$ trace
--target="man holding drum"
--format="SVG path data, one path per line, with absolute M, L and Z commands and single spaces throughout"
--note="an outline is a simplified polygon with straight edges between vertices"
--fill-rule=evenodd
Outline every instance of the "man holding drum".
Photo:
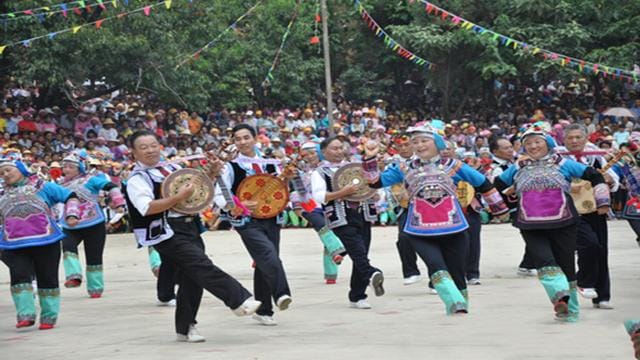
M 172 172 L 179 171 L 179 165 L 160 164 L 160 145 L 154 133 L 143 130 L 135 133 L 129 139 L 131 149 L 137 163 L 128 179 L 125 193 L 131 217 L 133 231 L 139 244 L 145 246 L 153 246 L 165 259 L 174 263 L 179 271 L 177 302 L 175 317 L 177 340 L 185 342 L 202 342 L 206 339 L 200 335 L 195 327 L 197 314 L 204 288 L 220 299 L 238 316 L 251 315 L 260 305 L 238 281 L 214 265 L 204 251 L 204 242 L 200 236 L 199 217 L 176 212 L 171 209 L 190 198 L 196 189 L 192 182 L 182 186 L 176 194 L 162 197 L 161 190 L 164 181 Z M 218 167 L 222 164 L 218 161 L 212 164 Z
M 592 299 L 594 308 L 607 309 L 613 309 L 610 300 L 610 280 L 608 262 L 608 239 L 607 214 L 602 214 L 597 211 L 592 187 L 584 180 L 573 180 L 571 194 L 580 217 L 578 228 L 577 244 L 578 260 L 577 284 L 579 293 L 587 299 Z M 603 169 L 607 163 L 603 156 L 597 153 L 598 148 L 587 144 L 587 129 L 581 124 L 571 124 L 565 130 L 564 142 L 567 149 L 560 148 L 559 152 L 564 156 L 596 169 Z M 619 177 L 611 168 L 603 173 L 611 192 L 616 192 L 619 185 Z
M 226 163 L 221 178 L 216 187 L 215 203 L 226 212 L 230 222 L 239 234 L 246 248 L 256 264 L 254 272 L 254 292 L 256 297 L 262 304 L 253 317 L 259 323 L 266 326 L 273 326 L 278 324 L 273 318 L 272 297 L 277 307 L 282 311 L 287 309 L 292 301 L 291 294 L 283 265 L 279 256 L 280 231 L 283 218 L 281 210 L 271 214 L 276 207 L 267 205 L 258 206 L 260 198 L 268 197 L 278 203 L 286 205 L 288 201 L 288 189 L 284 181 L 275 176 L 265 177 L 266 174 L 276 175 L 279 171 L 275 164 L 278 160 L 262 158 L 261 154 L 256 147 L 256 133 L 254 128 L 247 124 L 237 124 L 232 131 L 232 137 L 239 154 L 235 160 Z M 241 189 L 245 186 L 255 186 L 247 191 Z M 284 188 L 278 187 L 282 183 Z

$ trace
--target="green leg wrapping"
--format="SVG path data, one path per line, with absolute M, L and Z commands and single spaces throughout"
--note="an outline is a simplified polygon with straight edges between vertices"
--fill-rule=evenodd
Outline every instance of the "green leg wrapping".
M 60 306 L 60 292 L 58 288 L 53 289 L 38 289 L 39 300 L 41 309 L 40 324 L 49 324 L 53 325 L 56 323 L 59 312 Z
M 63 263 L 65 271 L 65 276 L 66 280 L 72 280 L 76 279 L 78 280 L 82 280 L 82 268 L 77 253 L 72 252 L 68 251 L 64 251 L 63 256 Z
M 386 211 L 382 213 L 381 213 L 379 218 L 380 224 L 385 225 L 388 223 L 389 219 L 388 213 Z
M 444 303 L 447 315 L 452 315 L 459 311 L 467 311 L 468 309 L 467 301 L 455 284 L 448 271 L 442 270 L 431 275 L 431 280 L 435 289 L 437 290 L 439 296 Z
M 157 276 L 160 267 L 162 262 L 159 253 L 152 247 L 148 247 L 149 257 L 149 262 L 151 269 L 152 272 Z
M 300 225 L 300 219 L 295 213 L 292 209 L 291 211 L 288 211 L 288 214 L 291 225 L 295 227 L 299 227 Z
M 338 267 L 333 261 L 332 257 L 329 253 L 325 247 L 324 249 L 323 256 L 323 260 L 324 276 L 325 280 L 335 280 L 337 279 L 338 271 Z
M 10 286 L 11 294 L 15 305 L 17 316 L 17 321 L 31 321 L 35 322 L 36 316 L 36 310 L 34 298 L 33 288 L 31 283 L 23 283 Z
M 553 266 L 545 267 L 538 269 L 538 277 L 544 288 L 552 304 L 556 304 L 560 300 L 570 296 L 569 284 L 565 275 L 559 267 Z
M 287 211 L 283 211 L 282 216 L 283 214 L 282 227 L 284 228 L 288 227 L 290 225 L 289 212 Z
M 392 210 L 388 210 L 387 212 L 390 220 L 390 224 L 396 224 L 397 222 L 397 218 L 396 213 Z
M 300 220 L 300 225 L 303 229 L 304 228 L 308 227 L 309 223 L 307 219 L 303 217 L 301 217 L 300 219 L 301 221 Z
M 87 290 L 90 295 L 102 295 L 104 288 L 103 269 L 103 265 L 87 265 L 86 275 L 87 279 Z
M 466 302 L 467 306 L 467 310 L 469 310 L 470 306 L 469 300 L 468 289 L 463 289 L 462 291 L 461 289 L 461 294 L 462 294 Z
M 577 281 L 573 281 L 569 283 L 570 287 L 570 297 L 568 305 L 569 309 L 569 315 L 567 319 L 568 322 L 574 322 L 578 321 L 580 312 L 580 307 L 578 294 L 577 289 Z
M 629 335 L 632 335 L 638 332 L 640 332 L 640 320 L 626 320 L 624 323 L 626 329 Z
M 318 232 L 320 239 L 328 253 L 332 258 L 337 255 L 345 253 L 346 251 L 341 241 L 335 234 L 335 233 L 326 226 L 321 229 Z

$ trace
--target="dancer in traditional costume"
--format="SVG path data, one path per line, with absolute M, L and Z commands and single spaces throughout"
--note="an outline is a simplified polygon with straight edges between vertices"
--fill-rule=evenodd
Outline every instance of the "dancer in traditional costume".
M 579 317 L 579 308 L 575 269 L 576 240 L 578 228 L 579 216 L 569 194 L 571 179 L 579 178 L 589 181 L 594 189 L 595 205 L 599 214 L 607 214 L 609 207 L 609 190 L 602 175 L 596 170 L 585 165 L 558 155 L 554 152 L 555 142 L 548 134 L 544 124 L 535 123 L 523 132 L 522 141 L 525 156 L 519 160 L 495 179 L 495 184 L 498 189 L 507 193 L 515 191 L 519 199 L 518 212 L 513 226 L 520 229 L 529 253 L 536 264 L 539 278 L 554 308 L 556 320 L 575 322 Z
M 446 314 L 467 313 L 469 309 L 465 269 L 468 239 L 465 233 L 468 225 L 456 196 L 456 182 L 466 181 L 482 194 L 494 215 L 505 214 L 508 210 L 501 197 L 486 177 L 462 162 L 453 158 L 443 159 L 438 153 L 446 148 L 444 140 L 430 124 L 424 123 L 408 129 L 415 155 L 405 172 L 398 168 L 387 168 L 371 186 L 376 187 L 385 187 L 400 183 L 404 183 L 409 193 L 409 204 L 403 230 L 414 248 L 427 265 L 433 284 L 445 306 Z M 377 146 L 367 146 L 365 166 L 376 156 Z
M 218 207 L 224 210 L 228 219 L 240 236 L 247 250 L 255 262 L 254 279 L 254 291 L 256 299 L 263 302 L 253 318 L 261 324 L 267 326 L 273 326 L 278 324 L 273 318 L 272 298 L 279 310 L 283 311 L 287 309 L 292 302 L 291 293 L 283 264 L 279 256 L 281 223 L 283 219 L 281 213 L 276 217 L 265 219 L 259 219 L 251 216 L 251 212 L 256 211 L 257 201 L 247 201 L 241 202 L 236 195 L 240 184 L 247 176 L 266 173 L 274 175 L 278 174 L 279 170 L 275 164 L 267 164 L 256 146 L 256 133 L 254 128 L 246 124 L 237 124 L 232 131 L 232 137 L 239 154 L 235 159 L 225 164 L 224 170 L 221 176 L 222 182 L 218 182 L 214 200 Z
M 139 244 L 145 246 L 153 246 L 163 257 L 163 261 L 172 262 L 178 269 L 179 285 L 175 318 L 175 327 L 178 342 L 201 342 L 206 340 L 195 328 L 196 318 L 202 297 L 203 288 L 218 298 L 238 316 L 251 315 L 261 304 L 235 279 L 216 266 L 206 254 L 201 236 L 201 224 L 198 216 L 186 216 L 170 209 L 182 201 L 190 197 L 195 189 L 192 183 L 184 185 L 177 194 L 161 198 L 161 184 L 171 172 L 179 170 L 178 165 L 160 163 L 160 145 L 155 135 L 147 131 L 139 131 L 130 137 L 130 147 L 137 163 L 127 181 L 125 192 L 134 234 Z
M 371 305 L 367 301 L 366 288 L 371 285 L 376 296 L 382 296 L 384 292 L 383 284 L 384 278 L 381 270 L 371 265 L 368 256 L 371 240 L 371 224 L 377 220 L 375 205 L 371 200 L 358 202 L 350 201 L 344 199 L 358 191 L 358 186 L 352 184 L 339 189 L 333 188 L 332 177 L 337 170 L 348 163 L 344 159 L 344 143 L 337 138 L 331 137 L 323 141 L 320 145 L 321 152 L 325 160 L 321 162 L 311 176 L 312 196 L 316 203 L 322 204 L 327 227 L 335 233 L 342 242 L 353 263 L 348 297 L 352 308 L 361 309 L 370 309 Z
M 591 299 L 594 307 L 601 309 L 612 309 L 608 260 L 608 237 L 607 214 L 600 214 L 595 207 L 593 191 L 590 184 L 583 180 L 573 180 L 571 195 L 580 217 L 578 228 L 577 244 L 578 262 L 577 283 L 579 294 L 585 298 Z M 586 143 L 588 132 L 584 125 L 578 124 L 571 124 L 564 129 L 564 143 L 566 148 L 558 147 L 556 151 L 563 156 L 584 164 L 593 168 L 601 170 L 608 166 L 604 156 L 598 154 L 598 148 L 594 145 Z M 616 192 L 619 186 L 619 177 L 613 169 L 609 167 L 603 175 L 611 193 Z
M 640 320 L 626 320 L 624 324 L 627 331 L 631 338 L 634 348 L 634 354 L 636 359 L 640 360 Z
M 314 201 L 311 195 L 311 175 L 320 162 L 320 145 L 312 142 L 308 142 L 302 145 L 300 154 L 305 167 L 300 170 L 300 174 L 292 179 L 293 187 L 295 191 L 292 195 L 292 201 L 297 204 L 293 206 L 302 208 L 302 216 L 310 223 L 318 234 L 323 245 L 323 261 L 324 277 L 326 284 L 335 284 L 337 279 L 338 271 L 338 265 L 340 265 L 346 252 L 344 245 L 332 230 L 327 227 L 323 211 L 321 205 Z
M 103 266 L 103 255 L 106 237 L 105 216 L 98 202 L 98 196 L 102 190 L 108 194 L 110 208 L 124 211 L 125 201 L 119 187 L 112 183 L 101 172 L 89 174 L 86 171 L 84 161 L 77 155 L 71 154 L 63 159 L 63 167 L 64 179 L 60 184 L 76 194 L 80 203 L 80 217 L 76 226 L 72 228 L 62 221 L 62 226 L 66 235 L 63 241 L 63 261 L 66 280 L 64 286 L 70 288 L 79 287 L 82 281 L 82 269 L 78 255 L 78 245 L 84 241 L 86 264 L 87 292 L 91 298 L 101 298 L 104 289 Z
M 3 250 L 3 260 L 10 268 L 11 293 L 17 312 L 17 328 L 29 327 L 36 323 L 36 308 L 32 279 L 34 275 L 38 286 L 37 292 L 41 310 L 39 330 L 53 329 L 56 323 L 60 307 L 60 294 L 58 278 L 58 270 L 60 258 L 60 241 L 65 237 L 50 209 L 57 203 L 64 203 L 64 217 L 68 226 L 73 227 L 80 217 L 79 201 L 71 191 L 52 182 L 45 182 L 30 174 L 24 164 L 19 159 L 19 153 L 0 161 L 0 176 L 4 181 L 4 192 L 0 197 L 0 218 L 2 222 L 2 230 L 0 234 L 0 250 Z

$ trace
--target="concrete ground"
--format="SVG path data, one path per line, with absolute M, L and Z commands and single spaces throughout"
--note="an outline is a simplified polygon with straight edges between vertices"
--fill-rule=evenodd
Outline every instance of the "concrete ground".
M 294 300 L 289 310 L 275 314 L 280 325 L 273 327 L 258 326 L 251 318 L 238 318 L 207 292 L 200 308 L 198 328 L 207 341 L 200 344 L 176 343 L 173 327 L 173 308 L 156 307 L 155 280 L 149 269 L 145 249 L 136 250 L 132 235 L 109 236 L 105 253 L 106 290 L 102 299 L 89 299 L 84 288 L 62 290 L 62 306 L 57 328 L 47 331 L 14 329 L 15 314 L 9 291 L 9 275 L 6 266 L 0 265 L 0 359 L 123 359 L 152 360 L 173 359 L 512 359 L 632 359 L 632 346 L 622 326 L 623 319 L 631 316 L 640 317 L 640 251 L 627 222 L 615 221 L 610 223 L 610 259 L 615 310 L 596 310 L 582 298 L 582 320 L 576 324 L 564 324 L 553 321 L 552 308 L 537 278 L 518 278 L 515 271 L 523 250 L 523 242 L 515 229 L 506 225 L 483 226 L 482 285 L 470 287 L 471 311 L 467 316 L 447 317 L 438 296 L 428 294 L 426 281 L 403 287 L 399 261 L 395 247 L 396 227 L 374 228 L 371 262 L 385 271 L 386 295 L 380 298 L 370 297 L 373 310 L 350 310 L 346 296 L 351 265 L 347 259 L 341 267 L 337 285 L 325 285 L 322 278 L 321 245 L 313 230 L 282 230 L 281 250 Z M 235 231 L 206 232 L 207 252 L 219 266 L 236 277 L 248 288 L 252 288 L 251 261 Z

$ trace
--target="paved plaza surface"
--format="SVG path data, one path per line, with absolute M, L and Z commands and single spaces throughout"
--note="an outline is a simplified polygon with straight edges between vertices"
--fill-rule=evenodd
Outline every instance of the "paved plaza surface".
M 156 307 L 155 280 L 149 269 L 146 249 L 136 249 L 132 234 L 109 236 L 105 253 L 105 270 L 106 288 L 103 299 L 89 299 L 84 288 L 62 289 L 62 306 L 57 328 L 40 332 L 36 326 L 26 330 L 15 330 L 15 311 L 9 292 L 9 269 L 0 264 L 0 359 L 93 359 L 178 360 L 199 359 L 552 359 L 632 359 L 632 346 L 622 326 L 623 319 L 632 316 L 640 317 L 640 251 L 627 222 L 610 221 L 610 259 L 615 310 L 596 310 L 583 298 L 581 320 L 576 324 L 557 323 L 553 320 L 551 304 L 537 278 L 520 278 L 515 274 L 524 245 L 517 230 L 507 225 L 483 226 L 481 271 L 482 285 L 470 287 L 470 314 L 466 316 L 446 317 L 443 305 L 437 296 L 428 294 L 426 280 L 410 286 L 403 286 L 399 260 L 395 246 L 397 227 L 375 227 L 370 257 L 372 263 L 384 270 L 386 295 L 378 298 L 371 296 L 372 311 L 348 308 L 347 291 L 351 264 L 348 259 L 342 264 L 337 285 L 325 285 L 322 276 L 322 249 L 317 235 L 311 229 L 282 231 L 281 254 L 288 276 L 294 300 L 288 311 L 275 313 L 279 326 L 262 327 L 250 318 L 238 318 L 218 300 L 206 292 L 200 309 L 198 329 L 208 341 L 198 344 L 176 343 L 173 325 L 173 308 Z M 251 260 L 235 231 L 205 233 L 207 252 L 218 265 L 252 290 Z

